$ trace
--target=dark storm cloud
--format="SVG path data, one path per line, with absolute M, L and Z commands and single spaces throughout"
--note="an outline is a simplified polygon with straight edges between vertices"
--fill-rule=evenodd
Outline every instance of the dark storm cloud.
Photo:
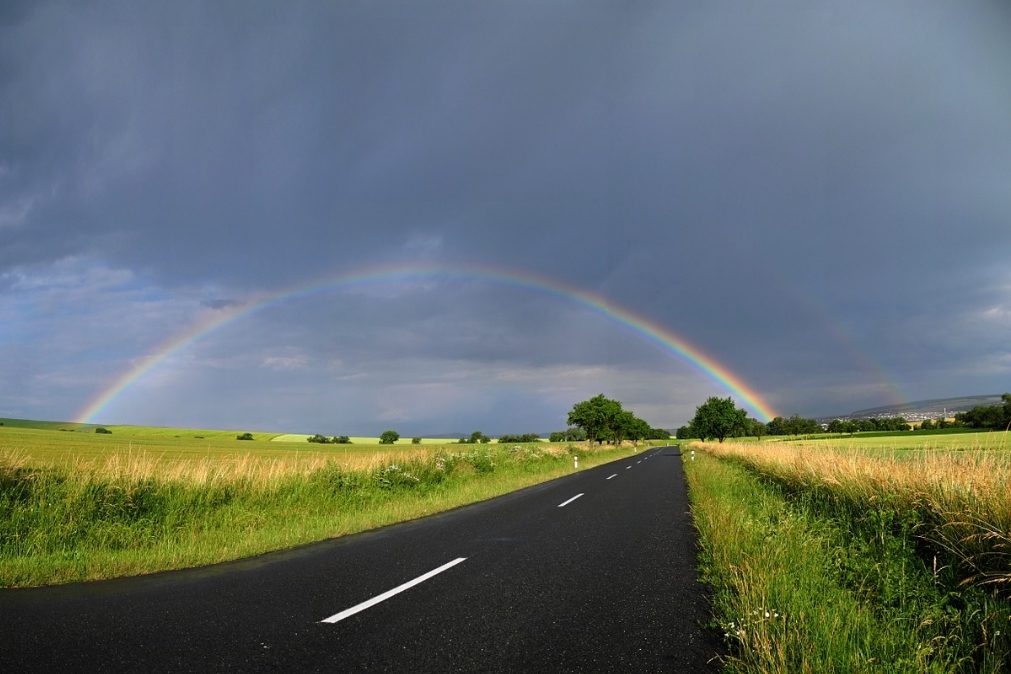
M 817 414 L 873 405 L 894 385 L 915 398 L 990 391 L 1008 378 L 1011 137 L 1009 11 L 996 3 L 706 3 L 338 3 L 4 4 L 0 19 L 0 290 L 16 320 L 5 324 L 3 373 L 14 372 L 39 402 L 89 395 L 72 383 L 117 371 L 202 315 L 250 295 L 365 265 L 417 259 L 476 261 L 538 271 L 599 293 L 681 334 L 760 389 L 783 410 Z M 670 356 L 564 301 L 492 287 L 439 287 L 433 292 L 320 299 L 249 319 L 248 359 L 275 372 L 339 360 L 362 371 L 399 361 L 401 379 L 421 387 L 440 365 L 477 375 L 483 367 L 572 369 L 605 364 L 616 388 L 661 366 Z M 147 325 L 88 341 L 61 320 L 48 278 L 68 266 L 104 316 L 143 311 Z M 34 372 L 23 363 L 42 343 L 27 344 L 25 334 L 43 332 L 63 358 Z M 316 396 L 309 377 L 292 384 L 299 400 Z M 502 404 L 522 416 L 521 396 L 503 391 Z M 103 286 L 88 266 L 125 277 Z M 60 394 L 47 387 L 37 376 L 64 377 Z M 377 402 L 392 383 L 378 377 L 374 390 Z

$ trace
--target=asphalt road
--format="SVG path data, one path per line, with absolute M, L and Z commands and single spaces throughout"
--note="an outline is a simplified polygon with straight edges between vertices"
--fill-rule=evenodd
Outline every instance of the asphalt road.
M 0 591 L 0 671 L 203 671 L 340 671 L 449 672 L 453 671 L 702 672 L 716 669 L 709 662 L 721 647 L 714 633 L 704 627 L 708 610 L 695 574 L 696 551 L 678 450 L 672 447 L 655 449 L 485 502 L 400 525 L 238 562 L 137 578 L 37 589 Z

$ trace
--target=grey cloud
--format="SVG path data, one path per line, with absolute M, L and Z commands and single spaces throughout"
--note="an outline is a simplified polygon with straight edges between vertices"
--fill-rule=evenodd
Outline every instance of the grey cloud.
M 22 355 L 18 381 L 23 400 L 88 394 L 84 385 L 58 394 L 45 383 L 120 371 L 162 338 L 241 298 L 362 266 L 420 259 L 493 263 L 543 273 L 609 298 L 694 342 L 789 412 L 870 407 L 888 394 L 880 370 L 917 398 L 998 386 L 1000 377 L 973 370 L 972 362 L 1002 363 L 1007 325 L 978 323 L 978 311 L 995 305 L 1011 239 L 1011 98 L 1007 90 L 1011 12 L 995 3 L 764 3 L 759 5 L 474 3 L 412 2 L 149 4 L 5 3 L 0 13 L 0 264 L 0 296 L 17 318 L 3 346 Z M 397 361 L 407 381 L 442 366 L 477 371 L 479 365 L 572 368 L 601 364 L 632 373 L 667 367 L 674 359 L 619 327 L 570 306 L 501 288 L 435 284 L 426 294 L 318 297 L 249 318 L 230 345 L 235 362 L 262 363 L 297 348 L 312 364 L 340 360 L 363 371 Z M 106 338 L 100 326 L 74 327 L 90 314 L 63 301 L 12 281 L 60 269 L 70 259 L 129 274 L 120 292 L 84 273 L 79 291 L 108 311 L 141 310 L 148 325 Z M 24 367 L 27 334 L 60 334 L 69 356 Z M 323 413 L 311 394 L 333 388 L 291 378 L 292 421 Z M 520 394 L 503 392 L 502 405 L 519 420 L 525 407 Z M 644 403 L 661 391 L 611 383 Z M 378 413 L 375 403 L 350 406 L 362 419 Z M 190 355 L 212 358 L 216 343 L 208 340 Z

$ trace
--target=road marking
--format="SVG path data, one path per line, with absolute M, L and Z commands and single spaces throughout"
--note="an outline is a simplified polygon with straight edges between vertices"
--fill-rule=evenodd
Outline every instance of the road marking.
M 626 470 L 631 469 L 632 466 L 630 465 L 626 467 Z
M 581 493 L 565 501 L 557 506 L 558 507 L 560 508 L 565 506 L 569 504 L 584 495 L 585 494 Z
M 639 464 L 643 461 L 640 460 L 635 463 Z
M 466 560 L 466 558 L 460 557 L 401 585 L 359 604 L 331 616 L 320 622 L 327 623 L 336 623 L 344 619 L 369 608 L 395 595 L 413 587 L 454 566 Z
M 606 478 L 606 480 L 609 480 L 617 476 L 617 474 L 613 474 Z

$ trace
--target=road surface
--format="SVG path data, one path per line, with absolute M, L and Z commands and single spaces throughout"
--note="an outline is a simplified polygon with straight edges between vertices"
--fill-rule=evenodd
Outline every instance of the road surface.
M 716 635 L 704 627 L 709 613 L 695 573 L 696 551 L 678 449 L 652 448 L 626 458 L 485 502 L 400 525 L 237 562 L 143 577 L 38 589 L 0 591 L 0 671 L 202 671 L 449 672 L 453 671 L 702 672 L 717 669 L 710 661 L 721 648 Z

